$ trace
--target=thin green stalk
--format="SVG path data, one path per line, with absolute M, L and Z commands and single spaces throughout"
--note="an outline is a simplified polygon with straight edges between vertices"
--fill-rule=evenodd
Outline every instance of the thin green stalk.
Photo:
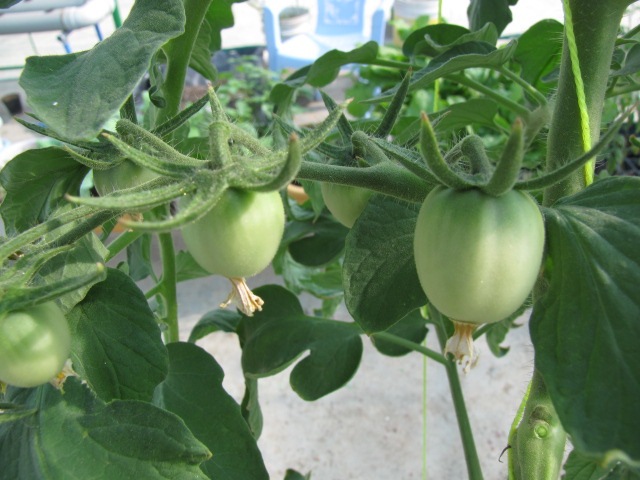
M 490 88 L 474 80 L 467 77 L 462 73 L 443 77 L 445 78 L 465 86 L 478 92 L 483 94 L 497 103 L 502 105 L 508 109 L 521 116 L 525 121 L 529 118 L 530 112 L 527 108 L 522 105 L 517 103 L 502 95 L 497 91 Z
M 190 58 L 203 18 L 209 7 L 211 0 L 185 0 L 186 28 L 183 34 L 167 43 L 164 48 L 167 58 L 167 66 L 163 90 L 165 94 L 166 104 L 165 108 L 159 109 L 157 123 L 160 124 L 176 115 L 180 109 L 180 105 Z
M 138 231 L 127 231 L 120 235 L 112 242 L 107 246 L 108 252 L 104 262 L 107 262 L 114 258 L 117 254 L 123 250 L 131 244 L 141 236 L 142 236 L 144 232 Z
M 366 168 L 352 167 L 346 167 L 303 161 L 297 178 L 303 180 L 311 180 L 363 187 L 381 193 L 393 196 L 414 203 L 422 202 L 430 190 L 430 185 L 404 168 L 387 162 Z
M 448 360 L 445 366 L 455 411 L 457 417 L 467 468 L 469 480 L 482 480 L 483 476 L 477 452 L 469 418 L 467 412 L 456 363 Z M 431 317 L 435 322 L 438 339 L 442 349 L 444 350 L 447 340 L 447 336 L 442 319 L 439 313 L 435 312 Z
M 161 293 L 166 303 L 166 316 L 165 320 L 168 327 L 165 333 L 165 341 L 168 343 L 179 341 L 178 305 L 177 298 L 177 274 L 175 258 L 175 251 L 171 232 L 158 234 L 162 264 L 162 270 Z
M 513 72 L 505 67 L 499 67 L 495 70 L 503 75 L 522 87 L 525 91 L 531 95 L 539 105 L 546 105 L 547 101 L 546 97 L 539 91 L 525 80 L 519 75 Z
M 423 446 L 422 457 L 422 479 L 427 480 L 427 441 L 428 437 L 427 424 L 427 398 L 428 400 L 427 391 L 427 372 L 428 366 L 427 357 L 423 355 L 422 375 L 423 379 L 422 398 L 423 413 L 422 432 L 422 440 Z M 422 345 L 426 348 L 426 337 Z
M 373 339 L 378 339 L 386 341 L 422 354 L 427 357 L 445 366 L 451 363 L 443 355 L 419 344 L 387 332 L 379 332 L 372 335 Z

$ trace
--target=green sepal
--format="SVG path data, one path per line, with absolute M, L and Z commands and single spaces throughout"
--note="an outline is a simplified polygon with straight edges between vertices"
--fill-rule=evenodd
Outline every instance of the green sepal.
M 481 138 L 476 135 L 469 135 L 460 141 L 452 150 L 459 149 L 460 153 L 469 160 L 473 174 L 482 177 L 491 175 L 491 164 L 485 149 Z M 447 160 L 446 155 L 444 160 Z
M 287 155 L 278 172 L 266 183 L 255 186 L 249 186 L 248 189 L 261 192 L 278 191 L 285 187 L 294 180 L 300 168 L 302 161 L 302 155 L 300 146 L 300 142 L 297 135 L 294 132 L 289 138 L 289 146 Z
M 115 192 L 103 197 L 79 197 L 67 195 L 66 199 L 73 203 L 99 208 L 120 210 L 123 211 L 134 211 L 154 207 L 168 202 L 182 195 L 190 193 L 195 187 L 191 180 L 186 180 L 181 182 L 166 184 L 167 180 L 162 178 L 158 178 L 145 183 L 130 189 L 125 189 Z
M 260 156 L 267 156 L 272 154 L 272 151 L 260 142 L 260 141 L 245 130 L 238 126 L 232 123 L 228 123 L 229 133 L 229 138 L 234 144 L 236 143 L 249 150 L 252 154 Z
M 496 197 L 500 196 L 510 191 L 517 181 L 522 164 L 524 155 L 524 142 L 523 125 L 521 119 L 516 119 L 513 125 L 512 132 L 506 144 L 502 154 L 490 179 L 486 185 L 480 187 L 483 192 L 489 195 Z
M 399 86 L 392 99 L 387 110 L 373 134 L 374 137 L 385 138 L 389 135 L 401 111 L 408 92 L 412 71 L 410 68 Z
M 440 183 L 433 173 L 428 168 L 424 163 L 420 154 L 414 149 L 410 149 L 394 144 L 382 139 L 374 138 L 373 141 L 385 152 L 399 163 L 405 168 L 415 175 L 429 183 L 434 185 Z
M 343 115 L 343 113 L 351 100 L 347 100 L 329 113 L 329 114 L 320 124 L 301 139 L 301 150 L 303 154 L 307 153 L 315 148 L 324 141 L 331 131 L 337 124 Z
M 343 146 L 333 145 L 327 142 L 323 142 L 315 147 L 315 151 L 337 161 L 337 163 L 344 165 L 353 165 L 352 148 L 348 146 Z M 278 116 L 274 116 L 274 120 L 277 127 L 283 131 L 288 135 L 295 133 L 302 139 L 311 129 L 298 129 L 288 124 Z
M 471 188 L 475 185 L 468 180 L 463 178 L 460 174 L 456 172 L 447 164 L 440 151 L 435 133 L 427 115 L 423 112 L 421 116 L 420 135 L 420 151 L 423 158 L 433 174 L 439 181 L 439 183 L 443 184 L 452 189 L 461 190 Z
M 125 156 L 134 163 L 161 175 L 179 179 L 191 176 L 193 174 L 196 167 L 172 162 L 172 161 L 150 155 L 127 144 L 113 135 L 103 135 Z M 200 166 L 205 165 L 200 160 Z
M 216 94 L 214 88 L 210 87 L 207 93 L 208 102 L 209 102 L 213 117 L 214 122 L 218 121 L 223 122 L 229 122 L 229 118 L 226 113 Z
M 63 146 L 63 149 L 75 160 L 79 163 L 89 168 L 96 170 L 107 170 L 120 164 L 126 157 L 113 155 L 106 157 L 111 160 L 101 160 L 88 157 L 76 151 L 68 146 Z
M 347 118 L 342 114 L 339 119 L 337 123 L 337 127 L 345 143 L 349 142 L 349 141 L 353 134 L 354 130 Z M 320 91 L 323 101 L 328 111 L 331 112 L 340 107 L 331 97 L 324 92 Z
M 219 175 L 214 172 L 206 171 L 202 171 L 192 180 L 196 189 L 187 204 L 182 203 L 180 209 L 176 215 L 165 220 L 149 221 L 145 221 L 137 222 L 124 219 L 122 222 L 126 227 L 136 230 L 151 232 L 164 232 L 174 230 L 199 219 L 208 213 L 217 203 L 228 186 L 225 180 L 221 179 Z

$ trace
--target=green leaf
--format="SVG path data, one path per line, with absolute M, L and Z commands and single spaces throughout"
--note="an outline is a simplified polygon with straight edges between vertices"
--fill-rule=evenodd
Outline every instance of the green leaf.
M 311 480 L 311 474 L 304 475 L 296 471 L 288 468 L 285 474 L 284 480 Z
M 577 194 L 561 200 L 552 208 L 545 210 L 549 260 L 544 273 L 549 283 L 548 289 L 535 303 L 530 325 L 531 334 L 536 354 L 536 367 L 541 371 L 561 421 L 575 448 L 592 457 L 601 458 L 614 449 L 621 451 L 634 461 L 640 461 L 640 443 L 638 437 L 640 418 L 637 414 L 637 400 L 640 396 L 640 351 L 636 340 L 640 337 L 640 297 L 636 291 L 640 281 L 640 178 L 613 177 L 595 183 Z
M 521 77 L 539 90 L 545 92 L 550 90 L 553 85 L 544 81 L 559 65 L 562 50 L 563 26 L 560 22 L 550 19 L 545 19 L 533 25 L 519 37 L 517 47 L 514 54 L 514 60 L 521 65 Z
M 54 211 L 69 203 L 63 198 L 66 193 L 77 195 L 81 184 L 89 169 L 78 163 L 63 149 L 56 147 L 28 150 L 18 155 L 5 166 L 0 173 L 0 183 L 6 192 L 6 196 L 0 207 L 0 213 L 2 217 L 6 233 L 11 236 L 26 230 L 45 221 Z
M 138 238 L 131 244 L 127 246 L 126 253 L 128 267 L 128 275 L 135 281 L 139 281 L 145 279 L 152 273 L 151 250 L 151 241 L 152 237 L 148 234 L 144 234 Z
M 156 387 L 166 377 L 168 366 L 167 351 L 162 341 L 160 329 L 144 295 L 128 276 L 117 270 L 109 269 L 107 279 L 93 286 L 86 297 L 67 316 L 72 334 L 72 359 L 74 368 L 102 400 L 127 399 L 150 400 Z
M 582 455 L 574 449 L 569 455 L 564 465 L 564 473 L 561 480 L 636 480 L 640 479 L 640 469 L 632 470 L 620 463 L 614 463 L 605 467 L 602 466 L 588 457 Z
M 302 265 L 311 266 L 322 266 L 332 261 L 343 251 L 344 247 L 345 238 L 348 232 L 347 228 L 333 220 L 328 215 L 323 215 L 313 223 L 305 222 L 293 222 L 287 226 L 287 231 L 286 235 L 287 239 L 294 238 L 298 239 L 289 242 L 288 246 L 288 250 L 294 260 Z
M 471 0 L 470 4 L 467 10 L 467 15 L 470 27 L 473 31 L 480 29 L 490 22 L 495 25 L 499 34 L 501 34 L 505 28 L 512 20 L 512 14 L 509 6 L 517 4 L 517 0 Z
M 194 342 L 212 333 L 219 331 L 230 333 L 236 333 L 239 323 L 242 317 L 237 311 L 224 309 L 218 309 L 208 312 L 202 316 L 192 330 L 188 340 L 190 342 Z
M 386 330 L 415 309 L 426 304 L 426 297 L 420 286 L 414 261 L 413 250 L 413 238 L 419 205 L 407 203 L 374 194 L 347 237 L 345 258 L 343 268 L 343 279 L 346 306 L 357 323 L 369 334 Z
M 612 76 L 616 77 L 619 76 L 632 75 L 640 71 L 640 44 L 636 44 L 627 52 L 623 66 L 620 69 L 613 72 Z
M 305 315 L 297 297 L 282 287 L 275 285 L 270 285 L 259 288 L 254 292 L 265 301 L 264 309 L 250 318 L 246 318 L 242 321 L 249 327 L 246 341 L 243 347 L 242 364 L 245 374 L 251 378 L 261 378 L 279 373 L 297 360 L 304 352 L 309 351 L 309 355 L 300 360 L 291 372 L 290 381 L 292 389 L 304 400 L 316 400 L 344 386 L 356 372 L 362 355 L 363 346 L 360 338 L 361 330 L 354 324 Z
M 332 50 L 324 54 L 315 61 L 311 66 L 306 76 L 306 83 L 312 86 L 319 87 L 326 86 L 336 79 L 342 67 L 349 64 L 364 64 L 373 62 L 376 58 L 378 53 L 378 43 L 371 41 L 348 52 L 337 50 Z
M 386 332 L 415 343 L 420 344 L 425 338 L 427 334 L 426 321 L 422 316 L 418 308 L 416 309 L 389 328 Z M 373 338 L 373 346 L 382 354 L 390 356 L 401 356 L 414 351 L 409 349 L 387 341 L 382 338 Z
M 447 132 L 465 128 L 470 125 L 495 128 L 496 124 L 494 119 L 498 112 L 498 105 L 492 100 L 481 98 L 476 98 L 464 102 L 453 104 L 432 117 L 438 121 L 434 128 L 438 132 Z
M 412 32 L 402 45 L 403 52 L 406 56 L 423 55 L 434 57 L 444 53 L 448 50 L 457 45 L 473 41 L 485 42 L 495 46 L 498 39 L 498 35 L 496 28 L 493 24 L 487 24 L 479 30 L 472 32 L 465 28 L 460 26 L 448 24 L 438 24 L 434 25 L 429 25 Z
M 184 251 L 180 251 L 176 256 L 177 281 L 180 282 L 194 279 L 207 277 L 211 275 L 211 274 L 202 268 L 188 252 Z
M 254 378 L 249 378 L 245 376 L 245 391 L 241 405 L 241 413 L 249 428 L 253 436 L 256 440 L 260 437 L 263 427 L 263 416 L 259 402 L 258 387 L 258 380 Z
M 137 0 L 123 24 L 108 38 L 99 43 L 91 51 L 57 56 L 28 57 L 19 83 L 27 94 L 28 102 L 40 119 L 55 131 L 72 140 L 93 138 L 98 134 L 105 122 L 117 112 L 149 67 L 152 57 L 161 46 L 184 31 L 184 9 L 182 0 Z
M 0 0 L 0 8 L 4 9 L 7 8 L 8 8 L 20 2 L 22 0 Z
M 5 479 L 54 480 L 84 479 L 103 480 L 134 478 L 189 480 L 207 479 L 197 465 L 210 457 L 209 451 L 191 433 L 180 418 L 146 402 L 117 400 L 106 404 L 96 397 L 74 377 L 68 377 L 61 392 L 47 384 L 35 389 L 10 389 L 7 395 L 11 400 L 23 402 L 26 407 L 38 407 L 32 416 L 0 425 L 0 475 Z
M 517 41 L 512 41 L 502 48 L 498 49 L 489 43 L 475 41 L 457 45 L 444 53 L 432 59 L 427 66 L 419 70 L 412 75 L 409 91 L 425 88 L 437 79 L 450 74 L 469 68 L 496 68 L 501 66 L 509 60 L 513 55 L 517 46 Z M 366 101 L 376 103 L 390 100 L 396 91 L 398 86 L 374 98 Z
M 95 269 L 97 263 L 103 263 L 108 251 L 95 235 L 91 234 L 76 241 L 72 248 L 56 256 L 44 264 L 33 281 L 35 285 L 50 285 L 56 282 L 86 275 Z M 65 294 L 57 299 L 59 305 L 65 313 L 70 311 L 77 303 L 84 299 L 87 293 L 99 279 L 95 282 L 89 283 L 71 292 Z
M 232 480 L 269 479 L 255 440 L 241 414 L 240 407 L 224 389 L 222 385 L 224 372 L 213 357 L 199 347 L 190 343 L 172 343 L 167 346 L 169 354 L 169 372 L 166 378 L 156 389 L 153 399 L 153 403 L 180 416 L 191 431 L 213 454 L 212 458 L 202 464 L 201 468 L 209 478 L 222 478 Z

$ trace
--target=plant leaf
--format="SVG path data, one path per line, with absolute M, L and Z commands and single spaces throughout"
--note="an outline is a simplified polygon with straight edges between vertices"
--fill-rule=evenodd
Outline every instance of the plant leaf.
M 507 62 L 513 55 L 517 45 L 517 41 L 512 41 L 503 47 L 499 49 L 486 42 L 473 41 L 458 45 L 448 50 L 444 53 L 432 59 L 427 66 L 419 70 L 412 75 L 409 91 L 427 87 L 438 78 L 469 68 L 496 68 Z M 398 87 L 394 87 L 377 97 L 364 101 L 368 103 L 377 103 L 390 100 Z
M 621 463 L 614 463 L 605 467 L 573 450 L 569 455 L 567 460 L 564 465 L 564 473 L 561 480 L 636 480 L 640 479 L 640 470 L 631 470 Z
M 162 341 L 160 329 L 144 295 L 130 278 L 119 270 L 109 269 L 106 280 L 93 286 L 85 298 L 67 316 L 72 334 L 72 359 L 74 368 L 102 400 L 125 399 L 150 400 L 156 387 L 166 377 L 168 366 L 167 351 Z
M 441 24 L 429 25 L 414 31 L 409 35 L 403 44 L 402 49 L 404 54 L 409 57 L 415 55 L 424 55 L 432 57 L 438 56 L 456 45 L 472 41 L 479 41 L 488 43 L 495 46 L 498 39 L 498 35 L 496 28 L 493 24 L 487 24 L 480 30 L 472 32 L 461 26 L 443 23 Z
M 637 347 L 637 340 L 640 336 L 640 297 L 637 292 L 640 276 L 640 252 L 637 240 L 640 236 L 640 178 L 612 177 L 595 183 L 577 194 L 559 201 L 553 208 L 545 210 L 549 261 L 544 273 L 549 282 L 548 290 L 535 303 L 530 325 L 531 334 L 536 354 L 536 367 L 541 371 L 561 421 L 577 450 L 594 458 L 602 458 L 613 449 L 623 452 L 634 461 L 640 461 L 640 443 L 638 437 L 640 418 L 636 413 L 640 389 L 640 351 Z
M 411 341 L 415 343 L 420 344 L 425 338 L 427 334 L 426 321 L 422 316 L 418 308 L 416 309 L 389 328 L 386 332 Z M 401 356 L 412 352 L 412 350 L 387 341 L 382 338 L 371 337 L 374 346 L 380 353 L 390 356 Z
M 212 458 L 202 464 L 201 469 L 211 478 L 222 478 L 232 480 L 259 479 L 269 479 L 255 440 L 241 414 L 240 407 L 224 389 L 222 385 L 224 372 L 213 357 L 196 345 L 189 343 L 172 343 L 167 346 L 169 354 L 169 372 L 166 378 L 156 389 L 153 399 L 154 404 L 180 416 L 193 433 L 213 454 Z
M 514 59 L 522 66 L 521 77 L 542 92 L 548 92 L 553 85 L 544 81 L 559 64 L 562 50 L 563 26 L 560 22 L 552 19 L 545 19 L 533 25 L 519 37 L 517 47 L 514 54 Z
M 0 183 L 7 193 L 6 197 L 0 206 L 0 213 L 2 217 L 6 233 L 11 236 L 15 235 L 47 220 L 55 210 L 69 203 L 63 198 L 66 193 L 77 195 L 83 179 L 89 170 L 74 160 L 68 152 L 58 147 L 47 147 L 49 148 L 27 150 L 14 158 L 0 171 Z
M 357 323 L 369 334 L 386 330 L 415 309 L 426 304 L 426 297 L 420 286 L 414 261 L 413 250 L 413 238 L 419 205 L 402 202 L 396 199 L 390 200 L 382 195 L 373 195 L 347 237 L 345 257 L 343 268 L 343 279 L 346 306 Z
M 277 374 L 297 360 L 304 352 L 309 351 L 309 355 L 303 358 L 291 371 L 290 380 L 292 389 L 304 400 L 316 400 L 344 386 L 356 372 L 362 355 L 363 347 L 360 337 L 361 331 L 355 324 L 305 315 L 296 296 L 282 287 L 275 285 L 267 285 L 254 291 L 265 301 L 264 310 L 242 320 L 248 333 L 243 348 L 242 365 L 247 377 L 260 378 Z
M 197 465 L 210 457 L 209 450 L 192 435 L 178 416 L 144 402 L 116 400 L 106 404 L 96 397 L 74 377 L 68 377 L 61 392 L 48 384 L 35 389 L 9 389 L 7 396 L 14 402 L 19 401 L 28 407 L 37 407 L 37 411 L 31 416 L 0 425 L 0 461 L 2 478 L 67 480 L 71 478 L 105 480 L 120 478 L 154 478 L 194 480 L 207 478 Z
M 516 4 L 518 0 L 471 0 L 467 12 L 470 27 L 473 31 L 478 30 L 490 22 L 495 25 L 499 34 L 501 34 L 505 28 L 512 20 L 512 14 L 509 6 Z
M 19 83 L 27 94 L 28 103 L 43 122 L 63 136 L 71 140 L 94 138 L 108 119 L 118 111 L 149 67 L 152 57 L 162 45 L 183 32 L 185 20 L 183 2 L 179 0 L 137 0 L 123 25 L 109 37 L 99 43 L 91 51 L 55 56 L 28 57 Z

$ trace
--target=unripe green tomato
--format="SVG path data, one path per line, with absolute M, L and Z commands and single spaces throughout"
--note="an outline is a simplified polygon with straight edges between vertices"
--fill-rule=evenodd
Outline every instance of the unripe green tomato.
M 342 224 L 348 228 L 352 228 L 355 222 L 366 206 L 370 197 L 373 192 L 367 189 L 356 187 L 322 182 L 321 185 L 321 191 L 325 204 L 334 217 Z
M 182 232 L 187 249 L 201 267 L 211 273 L 233 278 L 253 276 L 266 268 L 272 260 L 278 248 L 284 231 L 285 215 L 281 198 L 278 192 L 269 192 L 265 193 L 228 189 L 212 210 L 199 220 L 183 227 Z
M 544 223 L 539 208 L 528 194 L 518 191 L 511 191 L 499 197 L 490 196 L 476 189 L 459 191 L 437 186 L 425 199 L 418 216 L 414 240 L 414 254 L 420 283 L 429 300 L 439 311 L 456 321 L 477 324 L 498 322 L 514 313 L 525 301 L 535 284 L 541 264 L 544 245 Z
M 53 302 L 46 302 L 30 308 L 12 311 L 0 318 L 0 381 L 14 386 L 28 388 L 38 386 L 50 380 L 61 371 L 70 354 L 71 338 L 67 320 L 58 306 Z
M 100 196 L 104 196 L 113 192 L 125 189 L 132 188 L 157 178 L 159 174 L 136 164 L 129 160 L 125 160 L 116 166 L 107 170 L 94 170 L 93 175 L 94 185 Z

